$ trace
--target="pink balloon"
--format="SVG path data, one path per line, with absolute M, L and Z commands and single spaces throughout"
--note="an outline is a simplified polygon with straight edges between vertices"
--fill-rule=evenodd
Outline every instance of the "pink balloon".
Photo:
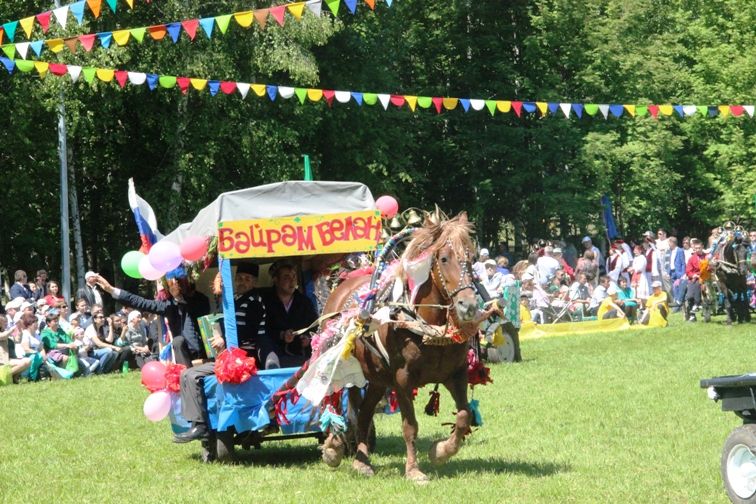
M 398 213 L 399 207 L 398 202 L 391 196 L 385 195 L 378 198 L 375 203 L 376 208 L 380 210 L 382 217 L 390 219 L 394 217 Z
M 164 389 L 166 386 L 166 369 L 165 365 L 158 361 L 152 361 L 147 363 L 142 367 L 141 374 L 141 383 L 151 392 L 155 392 Z
M 143 278 L 150 280 L 156 280 L 163 276 L 164 273 L 155 269 L 149 260 L 149 256 L 145 254 L 141 259 L 139 263 L 138 269 Z
M 169 414 L 171 407 L 171 397 L 169 393 L 165 391 L 159 391 L 150 394 L 145 401 L 143 408 L 144 415 L 151 421 L 157 422 L 165 418 Z
M 188 261 L 196 261 L 204 257 L 208 249 L 208 244 L 206 239 L 198 236 L 188 236 L 182 243 L 180 247 L 181 256 Z
M 182 260 L 181 252 L 179 246 L 174 243 L 164 239 L 153 245 L 148 254 L 149 261 L 153 268 L 164 273 L 173 270 L 181 264 Z

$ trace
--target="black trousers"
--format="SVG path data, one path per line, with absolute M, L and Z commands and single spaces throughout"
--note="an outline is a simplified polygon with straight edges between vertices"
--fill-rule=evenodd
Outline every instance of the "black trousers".
M 204 393 L 204 377 L 214 374 L 214 362 L 209 362 L 187 369 L 181 374 L 180 385 L 180 392 L 182 412 L 183 417 L 194 425 L 198 423 L 208 424 L 206 400 Z
M 693 280 L 688 283 L 685 297 L 689 312 L 693 305 L 701 305 L 701 287 L 700 280 Z

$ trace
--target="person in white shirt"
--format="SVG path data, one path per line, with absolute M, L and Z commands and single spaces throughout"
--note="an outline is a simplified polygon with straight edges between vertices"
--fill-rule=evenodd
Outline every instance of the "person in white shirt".
M 585 250 L 591 250 L 594 255 L 593 261 L 597 269 L 598 270 L 604 262 L 603 256 L 601 252 L 597 247 L 593 245 L 592 240 L 589 236 L 584 236 L 582 240 L 582 244 Z
M 627 266 L 625 262 L 626 261 L 622 249 L 617 244 L 613 244 L 610 250 L 610 254 L 606 266 L 607 276 L 609 276 L 611 285 L 617 285 L 620 277 Z
M 561 265 L 558 260 L 553 257 L 553 247 L 549 246 L 545 246 L 543 256 L 539 257 L 536 262 L 536 267 L 539 274 L 539 283 L 543 286 L 547 285 L 561 267 Z
M 599 280 L 599 285 L 593 290 L 589 306 L 589 313 L 592 315 L 596 315 L 597 310 L 601 303 L 608 295 L 607 291 L 610 285 L 610 281 L 608 275 L 602 275 Z
M 479 254 L 479 260 L 473 264 L 472 268 L 475 275 L 479 280 L 483 281 L 487 277 L 486 272 L 485 263 L 489 258 L 489 252 L 487 248 L 481 248 Z
M 482 284 L 485 288 L 490 298 L 492 299 L 501 297 L 502 289 L 504 284 L 505 276 L 501 273 L 497 271 L 497 264 L 493 259 L 489 259 L 485 262 L 486 274 L 485 279 L 482 279 Z

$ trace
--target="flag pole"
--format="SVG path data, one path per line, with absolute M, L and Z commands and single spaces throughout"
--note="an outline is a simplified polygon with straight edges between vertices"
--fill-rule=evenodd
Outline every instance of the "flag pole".
M 69 204 L 67 150 L 67 134 L 65 118 L 66 113 L 64 92 L 61 88 L 58 109 L 58 151 L 60 162 L 60 208 L 61 230 L 61 263 L 62 271 L 60 279 L 61 283 L 62 296 L 69 302 L 71 294 L 70 284 L 71 280 L 69 228 Z M 55 4 L 56 8 L 60 7 L 60 0 L 55 0 Z

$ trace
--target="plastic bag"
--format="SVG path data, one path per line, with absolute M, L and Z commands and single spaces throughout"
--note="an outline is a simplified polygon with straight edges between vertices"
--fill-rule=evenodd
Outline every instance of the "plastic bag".
M 9 385 L 13 384 L 12 366 L 8 365 L 0 365 L 0 386 Z
M 79 370 L 79 365 L 77 356 L 75 352 L 71 350 L 66 364 L 65 369 L 73 374 L 77 373 Z

